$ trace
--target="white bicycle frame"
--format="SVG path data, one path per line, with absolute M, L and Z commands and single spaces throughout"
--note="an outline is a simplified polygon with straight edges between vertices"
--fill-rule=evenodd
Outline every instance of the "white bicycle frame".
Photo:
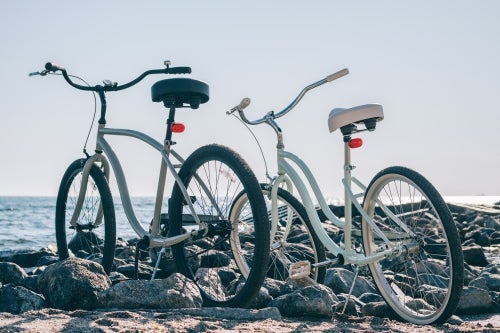
M 147 235 L 150 237 L 150 247 L 164 247 L 176 244 L 197 235 L 202 229 L 206 229 L 206 224 L 200 221 L 190 200 L 187 191 L 175 169 L 181 166 L 172 163 L 169 157 L 171 155 L 175 157 L 181 164 L 185 161 L 167 143 L 162 144 L 144 133 L 132 130 L 107 128 L 100 123 L 97 135 L 96 154 L 92 155 L 86 162 L 83 169 L 82 180 L 81 186 L 75 209 L 70 222 L 71 226 L 76 226 L 84 200 L 87 187 L 89 174 L 91 169 L 94 164 L 100 162 L 106 178 L 109 182 L 110 168 L 110 164 L 114 172 L 118 187 L 121 200 L 125 214 L 131 226 L 138 236 L 142 238 Z M 124 136 L 131 137 L 142 141 L 156 150 L 161 154 L 162 158 L 156 198 L 155 210 L 152 225 L 151 233 L 147 232 L 140 223 L 134 211 L 124 173 L 118 158 L 111 146 L 104 137 L 105 135 Z M 159 236 L 159 225 L 167 172 L 170 171 L 181 190 L 188 205 L 190 211 L 198 228 L 190 232 L 172 237 L 165 237 Z M 96 224 L 102 223 L 102 206 L 100 206 L 98 211 Z M 210 193 L 205 188 L 206 194 Z
M 283 147 L 279 147 L 277 151 L 278 163 L 278 177 L 273 181 L 271 193 L 272 210 L 271 215 L 272 219 L 271 238 L 272 240 L 277 230 L 278 222 L 278 188 L 285 184 L 287 190 L 292 193 L 294 185 L 297 190 L 316 234 L 328 251 L 337 256 L 342 256 L 344 264 L 350 263 L 362 266 L 390 256 L 397 255 L 406 250 L 405 244 L 401 242 L 397 243 L 391 242 L 368 215 L 357 199 L 363 197 L 367 187 L 356 178 L 351 176 L 352 165 L 350 163 L 350 147 L 345 143 L 344 177 L 342 181 L 345 191 L 345 216 L 343 221 L 337 217 L 328 206 L 315 178 L 305 163 L 297 156 L 292 153 L 285 151 Z M 351 203 L 355 206 L 358 211 L 371 227 L 376 235 L 386 243 L 386 249 L 369 255 L 357 253 L 352 247 L 352 216 Z M 331 222 L 344 231 L 344 248 L 334 242 L 329 236 L 322 225 L 308 190 L 302 178 L 294 168 L 287 160 L 292 161 L 304 175 L 320 207 Z M 384 211 L 409 234 L 411 233 L 401 220 L 380 202 L 377 202 Z M 351 186 L 352 182 L 363 191 L 355 195 Z M 286 234 L 291 228 L 291 219 L 287 219 Z
M 305 87 L 293 101 L 284 109 L 278 112 L 270 111 L 262 118 L 251 121 L 247 118 L 243 111 L 250 103 L 250 98 L 244 98 L 241 103 L 225 113 L 230 114 L 238 111 L 241 120 L 247 124 L 254 125 L 265 123 L 272 127 L 277 135 L 277 146 L 278 178 L 271 180 L 271 215 L 272 219 L 271 234 L 271 240 L 275 236 L 278 224 L 278 188 L 284 185 L 289 192 L 293 192 L 293 187 L 296 187 L 316 234 L 328 251 L 342 259 L 343 263 L 351 263 L 359 265 L 364 265 L 375 262 L 387 257 L 407 252 L 412 249 L 412 244 L 400 240 L 409 238 L 413 234 L 396 215 L 391 212 L 383 203 L 377 200 L 379 206 L 403 231 L 396 236 L 408 235 L 405 237 L 396 237 L 399 241 L 392 243 L 368 215 L 359 202 L 359 198 L 364 196 L 366 188 L 359 180 L 351 176 L 352 165 L 350 159 L 350 146 L 345 141 L 344 166 L 344 177 L 342 181 L 345 191 L 345 212 L 344 220 L 339 219 L 328 206 L 324 197 L 319 188 L 318 184 L 307 165 L 297 156 L 284 150 L 282 130 L 275 121 L 293 109 L 308 91 L 324 84 L 335 80 L 349 73 L 346 68 Z M 352 248 L 352 203 L 379 238 L 385 242 L 386 248 L 375 253 L 367 255 L 358 253 Z M 287 160 L 291 161 L 302 171 L 316 198 L 321 208 L 329 220 L 344 231 L 344 248 L 335 243 L 329 236 L 321 224 L 311 197 L 305 183 L 291 164 Z M 363 191 L 355 195 L 351 187 L 353 183 Z M 284 240 L 291 227 L 292 219 L 288 218 Z

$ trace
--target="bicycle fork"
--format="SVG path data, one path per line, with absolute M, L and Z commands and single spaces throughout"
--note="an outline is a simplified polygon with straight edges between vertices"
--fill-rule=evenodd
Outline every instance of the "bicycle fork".
M 110 168 L 109 163 L 102 153 L 102 151 L 98 152 L 87 159 L 84 165 L 82 173 L 82 179 L 81 183 L 78 197 L 74 211 L 69 224 L 73 227 L 77 227 L 77 221 L 80 215 L 82 207 L 84 202 L 88 184 L 88 180 L 90 173 L 91 169 L 97 161 L 102 163 L 101 169 L 102 169 L 107 180 L 109 181 Z M 97 226 L 102 223 L 103 213 L 102 203 L 100 201 L 98 211 L 96 218 L 95 225 Z

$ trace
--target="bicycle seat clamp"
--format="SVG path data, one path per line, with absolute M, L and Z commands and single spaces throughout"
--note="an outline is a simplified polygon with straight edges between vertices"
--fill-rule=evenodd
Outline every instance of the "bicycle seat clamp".
M 151 88 L 152 100 L 154 102 L 163 102 L 166 108 L 174 107 L 178 108 L 183 107 L 189 107 L 196 110 L 200 104 L 206 103 L 209 99 L 209 87 L 206 83 L 192 79 L 186 78 L 176 78 L 172 79 L 167 79 L 156 82 Z

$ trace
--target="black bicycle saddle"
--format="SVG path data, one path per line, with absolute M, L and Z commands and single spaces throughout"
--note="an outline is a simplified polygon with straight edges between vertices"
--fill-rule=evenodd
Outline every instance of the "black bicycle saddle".
M 163 102 L 166 108 L 177 107 L 189 107 L 196 110 L 200 104 L 206 103 L 209 99 L 209 86 L 203 82 L 188 78 L 174 78 L 172 79 L 167 79 L 156 82 L 151 88 L 152 100 L 154 102 Z

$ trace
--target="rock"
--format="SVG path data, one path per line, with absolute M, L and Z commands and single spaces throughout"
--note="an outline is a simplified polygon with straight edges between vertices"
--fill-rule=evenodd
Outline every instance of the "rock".
M 333 305 L 332 310 L 335 313 L 356 316 L 358 315 L 358 313 L 356 305 L 356 302 L 352 297 L 348 299 L 346 298 L 340 301 Z
M 76 258 L 70 258 L 49 266 L 38 278 L 38 285 L 39 289 L 53 307 L 65 310 L 84 309 L 95 309 L 98 305 L 97 293 L 111 287 L 111 281 L 104 271 L 102 266 L 92 261 Z
M 488 290 L 488 285 L 487 287 L 486 279 L 482 277 L 477 277 L 479 278 L 476 278 L 469 283 L 468 287 L 472 287 L 485 290 Z
M 40 293 L 39 289 L 38 288 L 38 276 L 36 275 L 30 275 L 21 280 L 19 284 L 18 285 L 22 286 L 36 293 Z
M 325 278 L 324 285 L 328 286 L 333 290 L 335 294 L 343 293 L 348 294 L 350 290 L 355 274 L 347 269 L 341 268 L 332 268 L 327 270 Z M 358 297 L 365 293 L 377 293 L 377 291 L 373 284 L 363 277 L 357 276 L 355 284 L 351 295 Z
M 18 314 L 33 310 L 37 310 L 41 309 L 45 307 L 45 298 L 41 295 L 27 289 L 21 286 L 16 286 L 9 284 L 0 289 L 0 312 L 8 312 L 14 314 Z
M 333 313 L 332 308 L 338 301 L 338 299 L 329 287 L 321 285 L 302 288 L 291 293 L 277 298 L 270 302 L 268 306 L 278 308 L 283 316 L 302 316 L 323 317 L 330 318 Z
M 220 319 L 246 321 L 266 320 L 268 319 L 277 321 L 281 321 L 282 317 L 278 309 L 274 307 L 269 307 L 258 310 L 252 309 L 234 308 L 212 307 L 206 307 L 208 308 L 184 309 L 175 310 L 178 313 L 194 316 L 208 317 L 212 317 Z M 159 315 L 155 318 L 161 318 Z
M 55 254 L 52 250 L 48 249 L 42 249 L 39 251 L 27 251 L 17 252 L 11 255 L 8 259 L 9 262 L 15 263 L 22 267 L 32 267 L 36 266 L 41 257 L 48 256 L 55 256 Z
M 489 263 L 486 258 L 484 251 L 480 246 L 476 245 L 471 245 L 463 248 L 463 253 L 464 261 L 469 264 L 475 266 L 484 267 L 488 265 Z
M 10 262 L 0 262 L 0 283 L 5 284 L 10 283 L 19 284 L 21 280 L 27 277 L 27 273 L 18 265 L 14 263 Z
M 276 298 L 283 295 L 290 293 L 293 291 L 293 286 L 288 283 L 284 281 L 267 278 L 264 282 L 263 287 L 267 289 L 271 297 Z
M 379 302 L 374 302 L 365 304 L 361 309 L 361 313 L 365 316 L 372 316 L 376 317 L 385 318 L 397 319 L 396 315 L 395 314 L 391 308 L 389 307 L 385 301 L 381 301 Z
M 494 291 L 500 291 L 500 274 L 495 274 L 487 272 L 483 272 L 482 274 L 481 272 L 480 278 L 484 279 L 487 287 L 487 290 Z
M 122 308 L 126 309 L 143 308 L 177 309 L 180 308 L 200 308 L 202 304 L 202 298 L 199 290 L 196 284 L 181 274 L 176 273 L 165 279 L 149 281 L 150 280 L 131 280 L 120 282 L 108 289 L 98 293 L 98 298 L 100 307 Z
M 259 309 L 266 308 L 269 303 L 274 299 L 271 295 L 270 297 L 269 291 L 265 288 L 261 287 L 257 295 L 252 301 L 248 307 L 254 309 Z
M 482 289 L 473 287 L 465 287 L 462 291 L 461 297 L 458 305 L 457 312 L 459 314 L 475 314 L 488 312 L 492 306 L 492 299 L 487 290 Z
M 367 292 L 369 293 L 365 293 L 358 297 L 358 300 L 364 304 L 374 302 L 379 302 L 384 301 L 382 296 L 380 294 L 376 293 L 371 293 Z

